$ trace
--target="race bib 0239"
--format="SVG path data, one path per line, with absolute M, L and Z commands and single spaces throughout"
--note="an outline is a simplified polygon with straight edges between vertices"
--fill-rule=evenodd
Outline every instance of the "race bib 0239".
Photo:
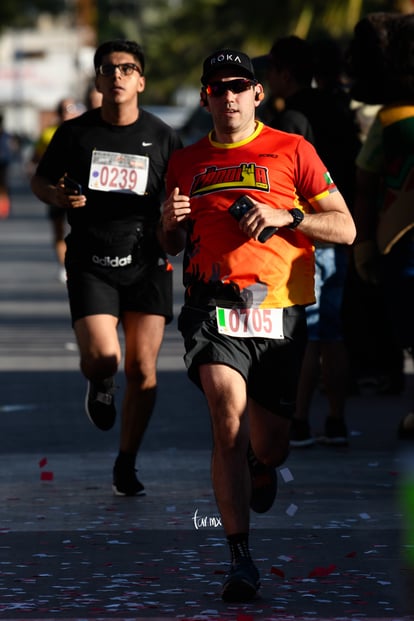
M 93 151 L 88 186 L 90 189 L 110 192 L 126 192 L 141 195 L 145 193 L 147 185 L 149 168 L 149 158 L 144 156 L 95 150 Z
M 232 308 L 232 309 L 217 307 L 216 312 L 217 323 L 219 332 L 228 336 L 247 338 L 256 337 L 275 339 L 284 339 L 283 326 L 283 309 L 247 308 Z

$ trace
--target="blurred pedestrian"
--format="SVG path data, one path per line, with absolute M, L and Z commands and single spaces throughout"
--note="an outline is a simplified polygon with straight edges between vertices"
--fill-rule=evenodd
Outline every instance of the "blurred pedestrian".
M 354 253 L 356 269 L 363 280 L 379 287 L 381 307 L 385 310 L 387 321 L 382 330 L 389 333 L 396 344 L 414 356 L 414 329 L 412 320 L 414 313 L 414 213 L 412 208 L 414 177 L 414 14 L 394 17 L 390 24 L 380 91 L 378 97 L 384 105 L 380 109 L 357 159 L 357 191 L 355 207 L 355 215 L 358 233 Z M 413 407 L 400 421 L 398 435 L 403 440 L 414 441 L 414 394 Z
M 120 447 L 113 469 L 113 489 L 115 494 L 130 496 L 144 494 L 144 486 L 135 473 L 136 458 L 155 405 L 157 385 L 156 363 L 166 324 L 172 317 L 172 268 L 158 242 L 156 235 L 168 158 L 181 143 L 175 132 L 158 118 L 139 107 L 138 99 L 145 88 L 145 57 L 141 46 L 134 41 L 114 40 L 98 46 L 94 56 L 97 90 L 102 93 L 102 107 L 93 109 L 59 127 L 41 160 L 32 181 L 32 189 L 39 198 L 67 212 L 70 228 L 65 263 L 72 321 L 80 352 L 80 367 L 88 382 L 85 409 L 90 421 L 103 431 L 111 429 L 116 419 L 115 392 L 115 376 L 122 359 L 118 327 L 123 329 L 125 344 L 124 365 L 126 384 L 122 407 Z
M 275 467 L 283 463 L 288 453 L 290 420 L 294 410 L 298 377 L 306 341 L 305 306 L 314 301 L 312 239 L 349 244 L 354 240 L 355 228 L 345 202 L 311 144 L 301 137 L 280 132 L 265 126 L 254 117 L 263 95 L 263 87 L 256 79 L 250 58 L 240 51 L 226 49 L 215 52 L 205 60 L 203 66 L 201 100 L 212 116 L 214 129 L 198 142 L 174 153 L 169 164 L 167 178 L 167 199 L 164 204 L 160 234 L 168 253 L 176 254 L 185 247 L 184 264 L 185 302 L 178 321 L 186 347 L 185 361 L 190 377 L 203 391 L 209 407 L 213 433 L 212 482 L 230 552 L 231 564 L 221 592 L 224 601 L 248 601 L 255 597 L 260 585 L 259 573 L 251 557 L 249 545 L 250 509 L 262 513 L 270 509 L 276 496 L 277 482 Z
M 0 220 L 8 217 L 10 213 L 10 197 L 8 181 L 8 173 L 10 164 L 11 164 L 13 152 L 12 139 L 11 135 L 5 130 L 3 115 L 0 113 Z
M 311 87 L 313 72 L 313 65 L 310 45 L 302 39 L 293 35 L 277 39 L 268 54 L 253 59 L 253 66 L 261 69 L 266 76 L 269 90 L 266 97 L 258 108 L 256 114 L 259 119 L 271 127 L 304 136 L 311 143 L 315 144 L 315 136 L 309 116 L 309 105 L 306 100 L 311 96 L 312 109 L 318 106 L 317 100 L 313 103 L 317 95 Z M 308 115 L 302 110 L 304 106 Z
M 102 93 L 98 91 L 94 80 L 88 86 L 86 90 L 85 99 L 85 105 L 87 110 L 96 108 L 101 107 L 102 103 Z
M 59 101 L 56 110 L 56 121 L 43 130 L 35 144 L 33 154 L 31 160 L 31 174 L 34 166 L 35 168 L 46 150 L 56 130 L 63 122 L 76 117 L 85 111 L 85 107 L 72 97 L 67 97 Z M 48 204 L 47 209 L 48 219 L 50 220 L 52 231 L 54 248 L 59 267 L 58 274 L 58 278 L 62 283 L 66 283 L 66 271 L 64 265 L 66 249 L 66 245 L 65 240 L 67 220 L 65 211 L 56 205 Z
M 403 366 L 404 358 L 402 349 L 391 337 L 391 330 L 386 328 L 388 321 L 382 302 L 382 296 L 377 284 L 361 279 L 352 260 L 349 266 L 344 307 L 345 325 L 353 372 L 351 389 L 357 393 L 369 391 L 384 395 L 399 394 L 403 391 L 405 383 Z M 347 54 L 348 58 L 347 68 L 351 78 L 351 96 L 358 104 L 376 110 L 371 122 L 382 105 L 387 87 L 385 83 L 387 73 L 389 42 L 398 14 L 385 12 L 369 13 L 356 24 Z M 380 343 L 377 334 L 381 332 L 383 336 Z
M 352 207 L 355 170 L 355 158 L 359 147 L 358 130 L 350 108 L 350 102 L 341 85 L 342 61 L 341 53 L 335 42 L 329 40 L 319 43 L 317 48 L 299 37 L 293 35 L 279 38 L 275 41 L 268 56 L 268 79 L 270 90 L 269 100 L 283 101 L 283 105 L 271 116 L 267 108 L 267 123 L 280 130 L 301 134 L 312 142 L 349 206 Z M 292 423 L 290 446 L 305 447 L 313 445 L 315 440 L 310 427 L 309 418 L 314 392 L 321 382 L 328 401 L 329 410 L 325 422 L 325 429 L 319 440 L 329 444 L 348 445 L 348 433 L 345 418 L 345 407 L 349 381 L 349 362 L 342 317 L 342 308 L 348 260 L 348 250 L 344 245 L 315 241 L 315 303 L 307 307 L 308 340 L 298 389 L 297 406 Z M 319 82 L 316 88 L 312 85 L 315 79 Z

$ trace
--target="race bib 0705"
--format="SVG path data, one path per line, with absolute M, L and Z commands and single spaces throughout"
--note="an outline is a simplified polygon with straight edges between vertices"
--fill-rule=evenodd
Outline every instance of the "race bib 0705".
M 234 308 L 230 309 L 218 307 L 216 309 L 217 324 L 219 332 L 228 336 L 241 337 L 258 337 L 274 339 L 284 339 L 283 326 L 283 309 L 247 308 Z
M 145 193 L 147 185 L 149 168 L 149 158 L 144 156 L 95 150 L 93 151 L 88 186 L 90 189 L 110 192 L 126 192 L 141 195 Z

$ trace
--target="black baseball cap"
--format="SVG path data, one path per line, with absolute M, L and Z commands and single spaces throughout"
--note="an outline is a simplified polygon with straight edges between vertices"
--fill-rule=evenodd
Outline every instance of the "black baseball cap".
M 248 55 L 240 51 L 229 49 L 222 49 L 224 50 L 219 50 L 210 55 L 203 63 L 203 73 L 201 77 L 201 81 L 203 85 L 207 85 L 209 81 L 217 71 L 224 69 L 229 69 L 234 70 L 234 75 L 246 77 L 255 81 L 255 75 L 252 62 Z

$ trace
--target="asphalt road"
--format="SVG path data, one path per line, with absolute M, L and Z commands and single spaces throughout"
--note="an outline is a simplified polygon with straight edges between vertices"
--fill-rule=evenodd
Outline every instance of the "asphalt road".
M 207 411 L 202 396 L 187 379 L 182 360 L 182 343 L 174 322 L 168 327 L 159 362 L 159 398 L 137 463 L 148 494 L 140 498 L 114 498 L 111 489 L 111 469 L 117 450 L 119 426 L 104 434 L 90 424 L 83 411 L 85 383 L 79 371 L 76 347 L 69 319 L 65 288 L 58 280 L 45 207 L 21 188 L 14 192 L 11 216 L 0 224 L 0 618 L 5 620 L 106 619 L 259 620 L 326 619 L 414 619 L 413 588 L 405 586 L 412 575 L 406 554 L 409 544 L 406 508 L 400 497 L 407 468 L 395 435 L 399 419 L 409 408 L 413 382 L 412 368 L 407 364 L 407 387 L 404 395 L 384 397 L 368 394 L 349 397 L 347 416 L 351 437 L 350 448 L 334 449 L 321 446 L 293 452 L 279 473 L 280 491 L 270 513 L 252 517 L 251 546 L 262 577 L 261 598 L 248 605 L 224 605 L 220 598 L 220 586 L 227 567 L 228 554 L 210 484 L 209 468 L 211 436 Z M 312 427 L 321 428 L 328 409 L 323 395 L 317 395 L 313 404 Z M 182 298 L 179 261 L 176 270 L 175 310 L 178 314 Z M 117 380 L 122 388 L 122 373 Z

